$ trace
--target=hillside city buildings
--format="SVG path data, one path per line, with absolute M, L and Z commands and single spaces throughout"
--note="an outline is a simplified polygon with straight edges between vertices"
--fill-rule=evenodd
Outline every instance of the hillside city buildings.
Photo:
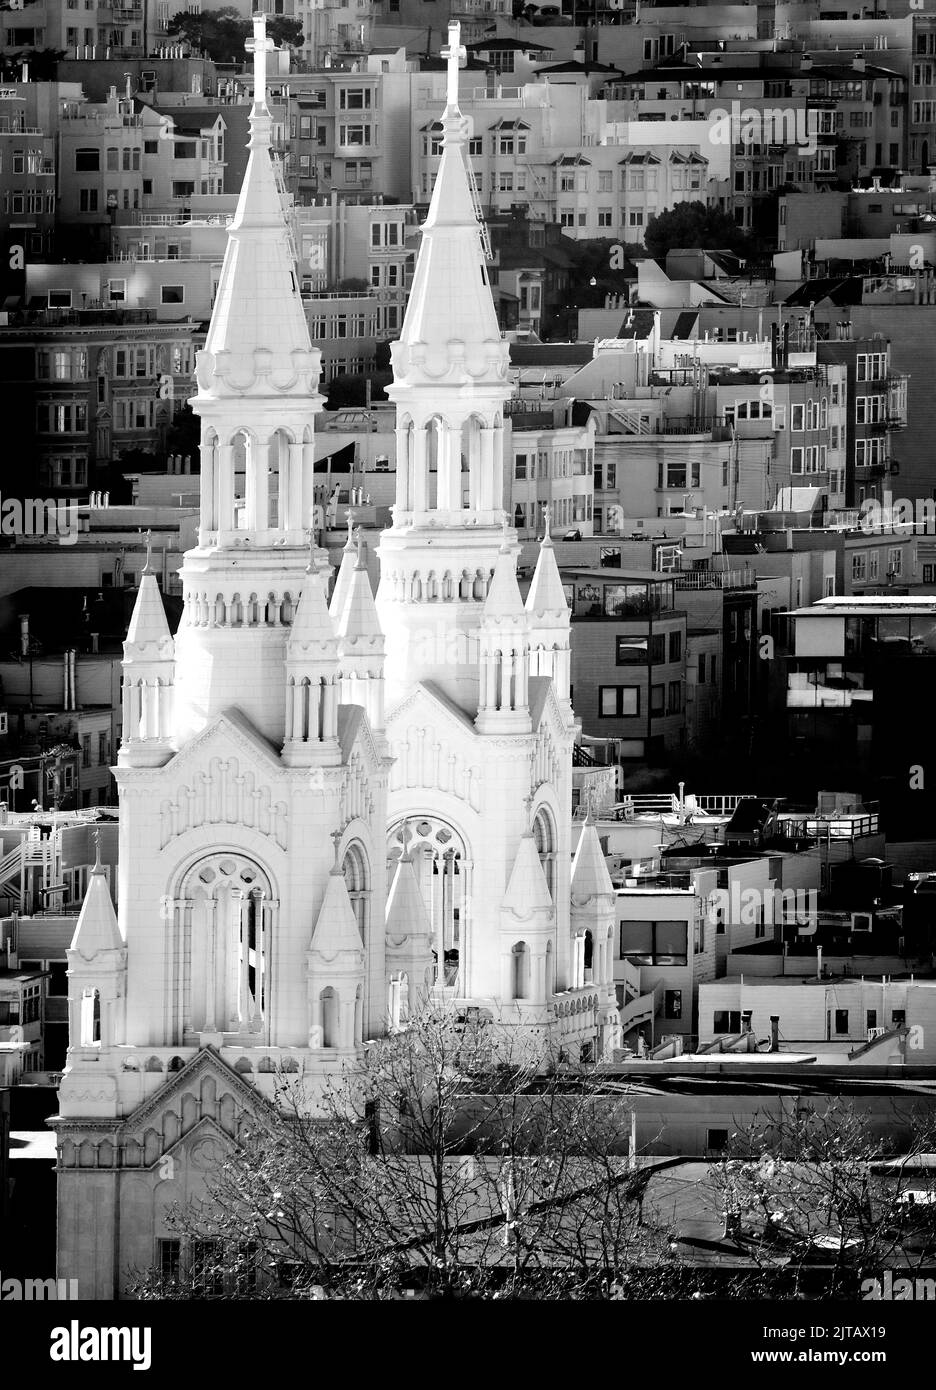
M 45 1135 L 38 1241 L 50 1274 L 79 1270 L 83 1300 L 126 1297 L 132 1269 L 180 1267 L 158 1171 L 169 1156 L 189 1197 L 282 1073 L 298 1078 L 309 1108 L 373 1040 L 405 1026 L 425 995 L 470 1017 L 490 1016 L 532 1056 L 634 1088 L 634 1142 L 643 1154 L 716 1161 L 740 1116 L 781 1103 L 790 1079 L 826 1096 L 867 1079 L 922 1093 L 936 1040 L 931 666 L 936 671 L 936 482 L 931 459 L 936 273 L 936 21 L 908 1 L 856 16 L 792 6 L 568 5 L 563 9 L 416 1 L 238 6 L 251 63 L 216 57 L 185 34 L 185 8 L 41 0 L 0 14 L 0 407 L 13 450 L 0 482 L 0 1169 L 7 1126 Z M 279 47 L 267 34 L 276 19 L 295 19 L 303 38 Z M 883 1088 L 865 1106 L 883 1125 Z

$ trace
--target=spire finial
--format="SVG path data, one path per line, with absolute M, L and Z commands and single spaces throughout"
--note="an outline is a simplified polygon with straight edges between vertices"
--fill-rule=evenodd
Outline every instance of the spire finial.
M 502 523 L 502 540 L 500 550 L 506 553 L 509 549 L 508 537 L 509 523 L 509 518 L 506 509 L 503 514 Z
M 356 528 L 356 550 L 357 554 L 356 563 L 356 569 L 361 570 L 365 568 L 363 557 L 363 538 L 362 529 L 360 526 Z
M 348 532 L 347 538 L 345 546 L 345 550 L 350 552 L 354 547 L 354 541 L 353 537 L 354 529 L 354 514 L 353 509 L 349 508 L 346 514 L 346 520 Z
M 253 15 L 253 38 L 245 41 L 245 50 L 253 55 L 254 74 L 253 91 L 253 102 L 249 119 L 251 130 L 250 147 L 269 146 L 271 134 L 271 121 L 267 103 L 267 71 L 266 64 L 267 54 L 275 49 L 275 44 L 266 34 L 266 15 L 262 13 Z
M 459 82 L 459 68 L 463 61 L 467 62 L 467 49 L 460 44 L 460 23 L 453 21 L 448 24 L 448 45 L 440 49 L 440 56 L 447 61 L 447 82 L 446 105 L 447 111 L 458 112 Z
M 526 834 L 532 834 L 533 810 L 533 804 L 534 798 L 532 792 L 523 798 L 527 825 Z
M 409 862 L 411 858 L 409 851 L 410 832 L 408 819 L 404 818 L 402 823 L 400 835 L 402 847 L 401 861 Z
M 99 873 L 103 872 L 103 867 L 101 859 L 100 834 L 100 830 L 96 827 L 92 832 L 92 840 L 94 845 L 95 855 L 95 860 L 92 869 L 92 873 Z
M 314 556 L 315 546 L 315 535 L 314 528 L 310 527 L 309 532 L 309 561 L 306 569 L 306 573 L 311 574 L 315 572 Z
M 334 862 L 331 873 L 336 874 L 341 874 L 342 870 L 339 860 L 341 843 L 343 836 L 343 830 L 339 828 L 330 833 L 334 846 Z
M 543 544 L 551 544 L 551 504 L 545 503 L 542 509 L 544 524 L 544 529 Z
M 152 547 L 152 532 L 150 528 L 145 532 L 146 552 L 146 558 L 142 573 L 145 575 L 151 573 Z

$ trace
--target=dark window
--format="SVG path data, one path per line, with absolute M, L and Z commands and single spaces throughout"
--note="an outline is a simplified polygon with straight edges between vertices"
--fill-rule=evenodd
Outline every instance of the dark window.
M 650 711 L 651 715 L 663 715 L 665 712 L 665 686 L 662 684 L 651 685 L 650 698 Z
M 100 150 L 96 148 L 78 148 L 75 152 L 75 172 L 98 172 L 100 167 Z
M 170 1282 L 178 1279 L 180 1270 L 181 1243 L 178 1238 L 159 1238 L 157 1242 L 157 1264 L 161 1279 L 165 1282 Z
M 866 1012 L 866 1026 L 869 1031 L 877 1027 L 877 1009 L 868 1009 Z
M 703 652 L 698 655 L 698 672 L 697 679 L 699 684 L 704 684 L 705 680 L 705 653 Z
M 669 662 L 676 662 L 681 660 L 682 654 L 682 632 L 671 632 L 669 635 L 669 649 L 668 658 Z
M 741 1032 L 741 1016 L 740 1011 L 720 1010 L 713 1013 L 713 1030 L 716 1034 L 725 1033 L 732 1034 Z
M 727 1129 L 717 1128 L 709 1128 L 706 1132 L 706 1148 L 710 1151 L 721 1152 L 727 1147 L 729 1135 Z
M 834 1014 L 835 1034 L 847 1034 L 849 1029 L 849 1011 L 846 1009 L 835 1009 Z
M 664 993 L 664 1009 L 665 1017 L 672 1019 L 682 1019 L 682 990 L 666 990 Z
M 633 635 L 617 636 L 616 643 L 616 665 L 646 665 L 648 658 L 648 638 Z
M 891 1017 L 892 1027 L 897 1028 L 905 1025 L 906 1017 L 906 1013 L 904 1009 L 893 1009 Z
M 633 963 L 651 966 L 671 966 L 686 965 L 688 957 L 688 927 L 686 921 L 622 921 L 620 925 L 620 957 Z

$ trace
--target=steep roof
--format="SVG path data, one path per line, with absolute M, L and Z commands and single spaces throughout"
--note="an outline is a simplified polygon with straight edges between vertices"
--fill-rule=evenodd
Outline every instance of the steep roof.
M 516 556 L 503 546 L 496 556 L 493 575 L 482 611 L 482 622 L 486 619 L 495 619 L 502 620 L 510 618 L 523 619 L 525 615 L 525 610 L 517 579 Z
M 298 597 L 297 607 L 287 641 L 288 650 L 290 654 L 311 644 L 321 647 L 336 646 L 336 635 L 334 626 L 325 598 L 324 580 L 318 571 L 308 569 L 303 577 Z
M 154 574 L 144 571 L 141 580 L 127 634 L 125 650 L 131 646 L 140 650 L 137 654 L 163 655 L 172 648 L 172 639 L 160 591 Z
M 469 125 L 451 97 L 441 120 L 444 132 L 441 158 L 426 219 L 400 338 L 391 348 L 394 382 L 387 394 L 417 383 L 435 386 L 489 383 L 507 387 L 506 377 L 509 349 L 501 337 L 482 246 L 478 210 L 469 179 L 467 148 Z
M 321 907 L 317 918 L 310 945 L 310 949 L 330 961 L 340 954 L 353 953 L 363 955 L 363 944 L 342 871 L 336 865 L 329 874 Z
M 358 554 L 354 568 L 351 572 L 346 595 L 337 623 L 339 637 L 353 641 L 359 638 L 374 638 L 382 635 L 369 577 L 362 559 Z
M 120 931 L 104 868 L 98 858 L 90 874 L 87 888 L 72 940 L 70 949 L 78 952 L 84 959 L 89 960 L 102 950 L 121 950 L 125 943 Z
M 386 931 L 388 936 L 399 940 L 405 937 L 422 936 L 431 937 L 432 931 L 430 922 L 417 880 L 411 857 L 406 853 L 399 860 L 386 901 Z
M 319 352 L 313 352 L 299 291 L 286 216 L 270 153 L 272 123 L 266 100 L 262 61 L 255 77 L 255 98 L 250 117 L 249 157 L 236 211 L 228 230 L 228 241 L 204 352 L 199 357 L 196 373 L 200 396 L 242 396 L 244 392 L 307 397 L 311 409 L 318 405 Z
M 503 907 L 513 912 L 520 917 L 527 917 L 536 911 L 552 909 L 553 904 L 532 833 L 528 830 L 521 839 L 503 901 Z
M 556 613 L 569 615 L 568 603 L 563 587 L 550 534 L 547 527 L 540 549 L 526 601 L 526 610 L 530 616 Z
M 602 850 L 596 827 L 591 821 L 585 821 L 573 861 L 571 891 L 572 898 L 581 902 L 602 895 L 614 895 L 614 889 Z

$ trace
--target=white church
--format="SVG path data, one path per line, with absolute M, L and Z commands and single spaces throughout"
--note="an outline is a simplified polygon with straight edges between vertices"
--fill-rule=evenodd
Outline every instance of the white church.
M 200 532 L 182 567 L 184 616 L 173 640 L 153 573 L 144 572 L 124 649 L 123 740 L 119 753 L 120 841 L 116 914 L 103 868 L 95 867 L 68 954 L 70 1041 L 58 1115 L 58 1273 L 78 1278 L 81 1299 L 116 1299 L 136 1271 L 159 1262 L 168 1209 L 194 1196 L 246 1117 L 273 1100 L 278 1073 L 293 1073 L 312 1106 L 325 1077 L 359 1060 L 366 1042 L 399 1025 L 426 995 L 485 1010 L 543 1052 L 596 1061 L 614 1044 L 618 1020 L 612 974 L 614 895 L 594 826 L 586 824 L 572 860 L 571 775 L 575 723 L 570 701 L 569 614 L 547 528 L 525 604 L 517 584 L 518 543 L 504 508 L 504 405 L 510 395 L 507 358 L 490 291 L 466 152 L 469 125 L 458 108 L 459 29 L 450 25 L 443 150 L 400 341 L 391 348 L 397 423 L 397 503 L 379 545 L 380 585 L 375 598 L 352 532 L 334 580 L 326 553 L 309 544 L 320 354 L 311 344 L 271 157 L 271 121 L 265 97 L 266 38 L 263 17 L 255 19 L 250 153 L 192 403 L 201 421 Z

